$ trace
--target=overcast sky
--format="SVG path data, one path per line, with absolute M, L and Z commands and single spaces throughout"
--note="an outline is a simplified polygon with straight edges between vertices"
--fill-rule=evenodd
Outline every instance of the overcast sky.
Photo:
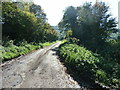
M 96 0 L 33 0 L 35 4 L 40 5 L 46 14 L 47 14 L 48 22 L 49 23 L 53 26 L 55 26 L 59 23 L 62 18 L 64 13 L 63 14 L 63 9 L 64 11 L 66 7 L 70 6 L 74 6 L 76 7 L 81 5 L 87 1 L 88 2 L 92 2 L 94 4 Z M 106 4 L 110 6 L 110 10 L 112 11 L 110 11 L 113 16 L 116 17 L 116 21 L 118 18 L 118 1 L 120 1 L 120 0 L 99 0 L 97 1 L 102 1 L 106 2 Z

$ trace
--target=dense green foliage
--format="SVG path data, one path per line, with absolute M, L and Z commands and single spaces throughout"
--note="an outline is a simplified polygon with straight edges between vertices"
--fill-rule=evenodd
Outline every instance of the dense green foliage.
M 52 45 L 53 44 L 57 42 L 54 42 L 50 43 L 52 42 L 40 43 L 28 43 L 25 41 L 19 42 L 19 45 L 15 45 L 13 44 L 13 40 L 11 40 L 7 41 L 4 45 L 3 47 L 1 44 L 0 49 L 1 47 L 2 57 L 1 55 L 2 61 L 4 61 L 17 57 L 21 55 L 24 55 L 32 51 L 42 48 L 46 46 Z
M 75 69 L 74 71 L 80 72 L 78 73 L 86 78 L 90 78 L 92 80 L 96 81 L 100 83 L 102 83 L 102 85 L 104 85 L 116 88 L 120 87 L 120 64 L 117 63 L 113 61 L 108 61 L 104 59 L 104 58 L 97 54 L 92 52 L 81 46 L 79 46 L 75 44 L 65 44 L 61 45 L 59 49 L 59 53 L 62 58 L 63 60 L 64 58 L 65 63 L 66 63 L 71 66 Z
M 75 43 L 73 44 L 66 44 L 60 47 L 59 51 L 60 55 L 64 60 L 65 58 L 65 63 L 67 63 L 71 66 L 75 67 L 75 71 L 77 71 L 84 76 L 89 76 L 86 78 L 92 78 L 92 79 L 97 81 L 102 84 L 111 87 L 120 87 L 120 34 L 119 36 L 115 38 L 111 37 L 113 33 L 117 35 L 118 31 L 116 27 L 117 25 L 115 18 L 112 18 L 110 13 L 108 13 L 109 9 L 109 5 L 108 7 L 104 2 L 98 2 L 93 5 L 90 3 L 86 3 L 81 6 L 77 7 L 69 6 L 71 7 L 66 8 L 65 12 L 64 13 L 63 18 L 59 24 L 59 27 L 61 31 L 65 32 L 64 38 L 65 37 L 69 42 L 70 43 Z M 72 35 L 70 35 L 70 31 L 71 29 Z
M 106 49 L 101 50 L 100 53 L 107 61 L 112 61 L 120 64 L 120 43 L 119 39 L 114 40 L 112 39 L 110 40 L 108 40 L 106 45 L 105 48 Z
M 3 39 L 2 44 L 0 47 L 2 52 L 2 56 L 3 61 L 14 58 L 18 56 L 26 54 L 32 51 L 40 48 L 46 46 L 53 44 L 52 42 L 56 40 L 57 38 L 57 33 L 47 21 L 46 15 L 40 5 L 37 5 L 32 2 L 12 2 L 14 0 L 11 0 L 11 2 L 6 2 L 2 2 L 2 22 L 4 22 L 2 25 L 3 29 L 2 33 Z M 13 43 L 14 41 L 14 45 Z
M 84 78 L 88 78 L 91 80 L 96 81 L 105 85 L 111 87 L 116 88 L 120 87 L 120 33 L 117 39 L 115 39 L 111 38 L 111 34 L 116 33 L 117 31 L 116 26 L 117 24 L 114 18 L 113 19 L 109 13 L 108 14 L 109 9 L 109 5 L 108 7 L 104 2 L 100 2 L 93 5 L 90 3 L 86 3 L 82 6 L 76 7 L 71 6 L 66 9 L 64 13 L 63 18 L 60 22 L 59 24 L 59 28 L 61 31 L 59 32 L 61 37 L 59 38 L 65 39 L 59 49 L 59 54 L 65 62 L 67 64 L 78 72 L 81 73 L 79 74 L 86 77 Z M 37 5 L 32 2 L 31 3 L 19 2 L 20 3 L 16 2 L 17 3 L 10 1 L 12 2 L 2 2 L 2 11 L 3 31 L 3 38 L 2 45 L 0 46 L 2 54 L 1 59 L 2 57 L 3 61 L 14 58 L 21 55 L 24 55 L 30 52 L 38 49 L 52 44 L 56 42 L 50 43 L 58 38 L 58 34 L 47 21 L 46 15 L 40 5 Z M 65 44 L 66 40 L 70 41 L 68 42 L 70 43 Z
M 46 15 L 43 11 L 39 5 L 23 3 L 22 2 L 18 3 L 11 2 L 13 3 L 7 2 L 3 2 L 2 5 L 3 8 L 2 13 L 3 23 L 4 21 L 3 28 L 3 37 L 5 37 L 9 36 L 10 39 L 15 40 L 16 43 L 24 39 L 25 40 L 29 42 L 43 42 L 55 40 L 57 39 L 57 32 L 52 28 L 53 27 L 49 25 L 46 20 L 47 20 Z M 3 39 L 4 41 L 4 38 Z
M 108 6 L 104 3 L 103 2 L 99 2 L 99 3 L 93 5 L 90 3 L 86 3 L 82 6 L 76 7 L 71 6 L 69 7 L 65 10 L 63 18 L 59 24 L 59 27 L 63 30 L 67 31 L 67 30 L 71 29 L 73 33 L 72 37 L 74 37 L 78 39 L 80 39 L 79 45 L 80 44 L 82 44 L 89 49 L 91 49 L 95 51 L 104 47 L 106 40 L 106 39 L 110 38 L 111 33 L 114 33 L 118 30 L 115 28 L 117 23 L 116 23 L 115 19 L 111 17 L 112 16 L 108 13 L 109 7 L 110 6 Z

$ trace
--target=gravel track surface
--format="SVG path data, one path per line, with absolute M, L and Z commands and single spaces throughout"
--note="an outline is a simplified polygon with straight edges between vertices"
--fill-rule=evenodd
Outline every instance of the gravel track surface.
M 28 54 L 24 56 L 18 57 L 20 58 L 13 59 L 0 65 L 0 68 L 2 68 L 2 72 L 3 71 L 1 75 L 2 79 L 0 79 L 0 82 L 2 82 L 2 88 L 80 88 L 80 87 L 77 82 L 73 80 L 73 79 L 70 75 L 66 73 L 66 67 L 64 67 L 59 60 L 58 56 L 56 54 L 56 49 L 60 44 L 62 42 L 59 42 L 50 46 L 44 47 L 46 48 L 40 49 L 38 50 Z

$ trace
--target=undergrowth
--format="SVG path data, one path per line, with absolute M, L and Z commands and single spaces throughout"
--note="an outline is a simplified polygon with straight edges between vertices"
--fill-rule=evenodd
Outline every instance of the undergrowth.
M 46 46 L 52 45 L 52 44 L 56 43 L 56 41 L 54 42 L 38 43 L 27 43 L 26 41 L 18 43 L 18 45 L 14 45 L 12 40 L 8 41 L 3 45 L 0 45 L 1 56 L 0 57 L 2 58 L 2 62 L 12 59 L 19 56 L 24 55 L 38 49 L 42 48 Z
M 65 43 L 63 44 L 59 47 L 59 54 L 62 59 L 63 59 L 66 64 L 67 64 L 72 68 L 73 68 L 82 75 L 86 76 L 85 77 L 85 78 L 89 78 L 95 82 L 97 82 L 101 85 L 110 87 L 115 88 L 116 88 L 120 87 L 120 64 L 117 63 L 113 61 L 108 61 L 104 58 L 98 54 L 94 53 L 93 52 L 86 49 L 85 47 L 76 45 L 76 44 Z

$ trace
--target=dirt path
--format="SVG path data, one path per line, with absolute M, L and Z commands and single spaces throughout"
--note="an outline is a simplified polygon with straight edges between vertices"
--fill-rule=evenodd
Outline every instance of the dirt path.
M 66 68 L 63 66 L 59 60 L 57 55 L 56 54 L 56 50 L 55 50 L 60 44 L 60 42 L 57 43 L 52 45 L 44 48 L 31 53 L 20 58 L 14 59 L 11 61 L 4 63 L 6 64 L 1 65 L 3 72 L 2 77 L 2 84 L 3 88 L 80 88 L 80 87 L 77 82 L 72 79 L 72 77 L 65 72 Z

